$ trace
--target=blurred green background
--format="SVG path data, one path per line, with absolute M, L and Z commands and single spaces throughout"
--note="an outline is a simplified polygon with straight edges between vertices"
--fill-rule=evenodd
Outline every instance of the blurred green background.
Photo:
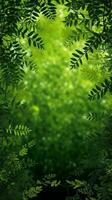
M 5 30 L 2 40 L 2 54 L 7 56 L 2 57 L 2 67 L 0 73 L 1 79 L 0 92 L 0 145 L 1 149 L 0 154 L 0 200 L 26 200 L 39 197 L 38 194 L 42 191 L 41 196 L 48 188 L 48 193 L 56 190 L 57 194 L 59 188 L 65 196 L 69 196 L 75 193 L 75 199 L 79 200 L 82 195 L 82 199 L 101 200 L 111 200 L 112 189 L 111 185 L 112 181 L 112 138 L 111 134 L 112 126 L 111 122 L 112 118 L 111 112 L 112 104 L 111 96 L 108 91 L 111 93 L 110 65 L 107 61 L 111 61 L 111 51 L 104 45 L 92 46 L 94 53 L 86 51 L 82 53 L 86 41 L 91 37 L 91 33 L 86 29 L 86 25 L 82 23 L 76 26 L 72 25 L 72 21 L 67 25 L 67 15 L 72 14 L 63 6 L 57 5 L 57 17 L 52 20 L 49 15 L 54 7 L 51 5 L 40 5 L 40 13 L 33 4 L 33 8 L 27 1 L 21 1 L 26 3 L 23 8 L 23 16 L 16 21 L 18 31 L 13 34 L 12 26 L 7 14 L 12 7 L 16 11 L 12 1 L 10 6 L 10 2 L 6 1 L 5 7 L 9 6 L 6 10 L 6 24 L 3 22 L 3 30 Z M 98 97 L 98 91 L 102 97 L 90 101 L 89 96 L 91 90 Z M 101 33 L 97 35 L 100 31 L 95 24 L 93 29 L 98 37 Z M 82 65 L 75 68 L 76 60 Z M 86 15 L 86 9 L 81 12 Z M 70 68 L 73 61 L 74 68 Z M 2 10 L 4 16 L 4 4 Z M 7 23 L 9 27 L 4 29 Z M 75 56 L 72 55 L 75 51 Z M 105 96 L 102 95 L 106 92 Z M 26 9 L 24 14 L 24 8 Z M 73 20 L 74 18 L 68 20 Z
M 75 29 L 74 27 L 66 27 L 62 21 L 63 19 L 63 12 L 59 9 L 59 14 L 55 21 L 52 21 L 40 15 L 40 20 L 38 23 L 38 30 L 44 41 L 44 50 L 37 49 L 36 47 L 28 47 L 27 43 L 23 38 L 22 42 L 28 52 L 28 55 L 32 54 L 34 61 L 36 67 L 31 66 L 32 70 L 25 68 L 26 73 L 24 83 L 24 90 L 20 90 L 18 93 L 17 100 L 21 100 L 21 103 L 26 110 L 24 113 L 20 112 L 18 114 L 19 120 L 25 123 L 32 131 L 27 140 L 34 140 L 35 144 L 30 153 L 33 160 L 37 163 L 34 170 L 37 177 L 42 176 L 46 174 L 53 173 L 57 174 L 57 176 L 65 178 L 71 177 L 77 173 L 82 173 L 83 170 L 96 167 L 100 163 L 102 154 L 98 146 L 97 142 L 95 143 L 91 140 L 92 136 L 95 137 L 95 134 L 101 134 L 104 127 L 104 118 L 102 117 L 102 113 L 108 111 L 111 101 L 108 95 L 101 100 L 91 101 L 88 100 L 88 91 L 97 83 L 109 76 L 108 72 L 105 71 L 102 78 L 101 64 L 103 64 L 105 55 L 103 51 L 99 49 L 93 54 L 90 54 L 90 58 L 88 62 L 83 58 L 83 65 L 78 69 L 70 69 L 70 57 L 75 49 L 81 49 L 84 44 L 85 38 L 81 38 L 80 42 L 75 42 L 76 35 L 74 35 Z M 98 151 L 94 151 L 96 147 Z M 84 28 L 83 26 L 79 28 Z

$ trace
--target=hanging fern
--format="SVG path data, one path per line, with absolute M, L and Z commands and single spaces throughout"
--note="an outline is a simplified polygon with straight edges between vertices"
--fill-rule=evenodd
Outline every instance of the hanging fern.
M 85 45 L 82 51 L 78 50 L 75 51 L 77 52 L 72 54 L 71 63 L 71 68 L 75 68 L 80 66 L 79 65 L 83 63 L 82 59 L 84 55 L 88 61 L 89 53 L 89 52 L 93 53 L 95 49 L 97 49 L 100 44 L 101 44 L 102 40 L 102 35 L 100 34 L 94 34 L 94 36 L 90 37 L 85 43 Z
M 89 98 L 89 100 L 93 100 L 97 98 L 98 99 L 102 98 L 107 92 L 107 91 L 112 92 L 112 83 L 111 79 L 109 80 L 105 79 L 104 82 L 99 85 L 95 85 L 97 86 L 91 90 L 88 96 Z
M 78 50 L 76 50 L 76 53 L 72 53 L 71 63 L 70 67 L 71 65 L 71 68 L 79 67 L 79 64 L 82 64 L 82 57 L 84 54 L 82 51 Z
M 6 130 L 7 133 L 16 135 L 17 136 L 23 136 L 28 134 L 32 131 L 26 126 L 21 124 L 19 125 L 14 126 L 16 127 L 12 127 L 12 125 L 9 125 L 9 126 Z
M 81 69 L 82 76 L 86 79 L 88 79 L 93 82 L 97 82 L 95 81 L 97 80 L 99 75 L 99 71 L 98 67 L 97 67 L 92 66 L 91 68 L 91 64 L 90 66 L 86 67 L 88 66 L 83 66 Z
M 12 0 L 8 1 L 2 0 L 0 3 L 1 16 L 0 21 L 0 26 L 1 30 L 0 37 L 6 34 L 11 35 L 12 35 L 12 29 L 14 33 L 14 31 L 17 27 L 17 22 L 20 20 L 21 16 L 21 1 L 17 0 L 16 1 Z
M 25 3 L 24 8 L 24 14 L 23 15 L 25 16 L 23 20 L 25 24 L 26 23 L 32 25 L 32 23 L 36 23 L 36 22 L 38 18 L 40 13 L 38 8 L 38 4 L 37 3 L 39 2 L 36 2 L 36 3 L 32 1 L 32 2 L 27 3 L 29 2 L 27 2 Z
M 28 36 L 28 44 L 31 45 L 32 44 L 36 47 L 43 49 L 44 45 L 43 46 L 43 42 L 41 38 L 40 36 L 39 38 L 39 35 L 33 31 L 29 33 L 28 32 L 27 38 Z
M 42 49 L 44 48 L 44 44 L 42 39 L 37 32 L 37 30 L 33 27 L 32 26 L 32 30 L 28 31 L 30 30 L 26 27 L 25 28 L 21 27 L 18 31 L 18 34 L 24 38 L 26 37 L 28 41 L 29 46 L 31 46 L 31 44 L 35 47 Z
M 73 188 L 73 190 L 75 190 L 78 196 L 78 199 L 82 198 L 81 197 L 81 195 L 85 195 L 84 196 L 88 198 L 86 199 L 92 199 L 93 193 L 93 191 L 91 185 L 85 181 L 80 180 L 76 179 L 71 181 L 68 180 L 66 181 L 69 186 Z
M 107 113 L 103 112 L 99 113 L 95 112 L 89 112 L 87 118 L 89 121 L 101 121 L 101 119 L 105 119 L 103 118 L 107 116 Z M 109 112 L 108 113 L 109 115 Z
M 89 112 L 87 118 L 89 121 L 97 120 L 97 113 L 93 112 Z
M 46 2 L 42 2 L 40 5 L 40 12 L 48 18 L 51 19 L 55 19 L 56 15 L 56 8 L 55 4 L 52 3 L 52 1 L 48 1 L 47 5 Z
M 30 60 L 26 60 L 25 63 L 26 68 L 30 68 L 29 69 L 36 72 L 37 70 L 37 65 L 34 61 Z
M 84 40 L 85 36 L 82 30 L 81 29 L 81 28 L 76 27 L 76 30 L 72 30 L 65 41 L 65 46 L 69 46 L 73 44 L 74 44 L 74 42 L 80 41 L 81 38 L 83 38 Z
M 26 53 L 21 47 L 17 41 L 15 41 L 11 43 L 9 47 L 4 49 L 2 47 L 1 58 L 1 65 L 2 77 L 2 81 L 7 84 L 16 84 L 22 79 L 24 74 L 23 65 L 24 61 L 24 57 L 26 54 Z
M 73 12 L 71 11 L 65 19 L 65 21 L 64 21 L 67 26 L 72 26 L 72 25 L 76 26 L 78 23 L 79 17 L 79 13 L 77 12 Z

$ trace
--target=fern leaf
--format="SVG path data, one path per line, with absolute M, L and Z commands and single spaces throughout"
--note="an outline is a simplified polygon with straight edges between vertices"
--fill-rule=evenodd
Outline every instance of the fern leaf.
M 7 127 L 6 132 L 10 134 L 14 134 L 16 136 L 24 136 L 30 133 L 32 131 L 26 126 L 21 124 L 17 125 L 14 127 L 10 124 L 8 128 Z
M 99 85 L 95 85 L 97 86 L 91 90 L 88 96 L 89 98 L 89 100 L 93 100 L 97 98 L 98 99 L 102 98 L 106 93 L 108 91 L 110 91 L 111 85 L 111 84 L 110 80 L 105 79 L 103 83 L 101 83 L 99 87 Z

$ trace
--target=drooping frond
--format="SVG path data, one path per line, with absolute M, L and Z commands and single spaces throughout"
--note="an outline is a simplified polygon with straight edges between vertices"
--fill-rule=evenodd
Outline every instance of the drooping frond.
M 79 65 L 83 63 L 82 59 L 84 55 L 88 61 L 89 53 L 89 52 L 93 53 L 94 51 L 95 50 L 96 50 L 101 43 L 102 42 L 102 38 L 100 34 L 95 34 L 95 35 L 91 37 L 85 42 L 85 46 L 84 46 L 82 51 L 78 50 L 76 50 L 76 53 L 73 53 L 71 59 L 71 68 L 79 67 Z
M 28 134 L 32 131 L 26 126 L 21 124 L 17 125 L 14 127 L 10 124 L 8 128 L 6 130 L 7 133 L 10 134 L 14 134 L 16 136 L 23 136 Z
M 88 96 L 90 100 L 99 99 L 103 97 L 107 92 L 107 91 L 112 92 L 112 82 L 111 77 L 109 80 L 105 79 L 104 82 L 99 85 L 96 85 L 95 88 L 94 88 L 90 91 L 89 96 Z

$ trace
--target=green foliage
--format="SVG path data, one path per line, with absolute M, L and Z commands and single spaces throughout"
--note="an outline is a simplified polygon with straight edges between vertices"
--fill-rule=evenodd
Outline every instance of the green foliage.
M 88 61 L 88 54 L 89 52 L 93 53 L 95 48 L 96 49 L 97 49 L 99 44 L 100 44 L 101 40 L 101 36 L 98 34 L 95 35 L 97 36 L 93 36 L 87 40 L 84 47 L 83 46 L 83 51 L 76 50 L 76 53 L 71 54 L 74 56 L 71 58 L 71 66 L 73 69 L 76 65 L 78 68 L 80 63 L 82 66 L 82 57 L 85 56 Z
M 108 200 L 112 199 L 111 179 L 112 175 L 112 153 L 111 118 L 112 120 L 111 110 L 112 102 L 110 96 L 112 92 L 112 69 L 111 64 L 112 60 L 111 56 L 112 26 L 112 5 L 111 1 L 96 0 L 92 1 L 80 0 L 76 1 L 68 0 L 33 0 L 35 1 L 27 0 L 3 0 L 0 4 L 1 13 L 0 26 L 1 30 L 0 35 L 0 58 L 1 62 L 0 67 L 0 196 L 1 200 L 20 200 L 25 200 L 38 196 L 45 188 L 57 188 L 61 186 L 68 188 L 72 188 L 75 193 L 74 199 L 79 199 L 83 196 L 84 199 L 89 199 Z M 71 57 L 70 65 L 72 69 L 77 68 L 79 69 L 71 72 L 68 66 Z M 91 80 L 84 78 L 84 72 Z M 87 94 L 90 89 L 90 92 L 87 99 Z M 57 176 L 52 176 L 53 172 Z
M 111 92 L 112 88 L 112 84 L 111 79 L 109 80 L 105 79 L 107 80 L 104 80 L 103 84 L 102 82 L 100 86 L 96 85 L 96 87 L 91 90 L 89 95 L 89 99 L 92 100 L 96 99 L 94 98 L 98 98 L 98 99 L 103 97 L 106 93 L 107 91 Z
M 32 29 L 33 30 L 29 32 L 28 28 L 26 28 L 24 29 L 23 27 L 19 29 L 19 32 L 22 37 L 25 38 L 27 37 L 28 43 L 30 47 L 32 43 L 34 47 L 37 47 L 42 49 L 44 46 L 43 42 L 41 38 L 42 37 L 38 37 L 40 36 L 36 33 L 36 30 Z
M 30 187 L 29 190 L 24 191 L 23 198 L 23 200 L 26 200 L 30 198 L 37 197 L 37 196 L 42 190 L 42 186 L 33 186 L 35 187 Z
M 56 16 L 56 7 L 52 2 L 51 0 L 47 2 L 49 3 L 46 5 L 46 2 L 43 2 L 40 7 L 41 7 L 40 11 L 42 11 L 40 12 L 46 16 L 46 17 L 50 19 L 54 19 Z
M 88 61 L 89 53 L 89 52 L 93 52 L 92 53 L 100 46 L 104 46 L 106 51 L 107 51 L 108 47 L 109 49 L 111 38 L 110 34 L 111 30 L 110 31 L 111 23 L 111 6 L 112 6 L 110 1 L 100 1 L 98 2 L 97 0 L 93 2 L 91 0 L 90 2 L 76 1 L 74 4 L 73 1 L 68 1 L 68 3 L 66 5 L 70 11 L 65 19 L 66 24 L 71 26 L 74 25 L 77 27 L 78 25 L 83 23 L 89 33 L 90 36 L 89 37 L 86 41 L 82 51 L 79 51 L 79 50 L 72 54 L 71 62 L 71 66 L 72 68 L 77 67 L 79 67 L 80 63 L 82 66 L 83 61 L 83 57 L 84 55 Z M 107 90 L 104 85 L 102 89 L 100 89 L 100 93 L 99 95 L 102 96 L 103 94 L 104 93 L 108 91 L 109 87 L 109 84 Z M 97 90 L 99 90 L 98 88 L 94 88 L 91 92 L 91 96 L 93 96 L 92 93 L 96 93 Z M 98 97 L 98 92 L 97 91 L 97 95 Z M 104 86 L 105 88 L 105 90 L 104 91 Z M 83 33 L 86 34 L 86 32 Z M 111 65 L 111 63 L 108 64 Z M 111 60 L 111 55 L 110 58 Z
M 67 179 L 67 183 L 75 190 L 77 190 L 77 197 L 80 198 L 80 194 L 87 195 L 88 200 L 89 199 L 92 199 L 93 193 L 91 186 L 85 181 L 81 181 L 76 179 L 75 181 L 68 181 Z
M 11 125 L 10 124 L 6 131 L 8 132 L 6 133 L 13 134 L 14 132 L 14 135 L 19 135 L 17 136 L 21 135 L 20 136 L 28 134 L 30 132 L 29 128 L 28 128 L 25 126 L 21 124 L 20 125 L 16 125 L 13 129 Z

